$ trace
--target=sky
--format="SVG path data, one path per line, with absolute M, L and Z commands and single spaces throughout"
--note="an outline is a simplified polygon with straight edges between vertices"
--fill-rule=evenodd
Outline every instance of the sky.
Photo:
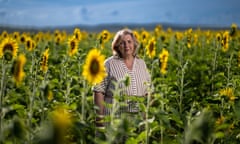
M 222 26 L 229 26 L 233 23 L 240 25 L 240 0 L 0 0 L 0 25 L 27 26 L 41 27 L 52 26 L 68 26 L 81 24 L 90 25 L 120 23 L 140 23 L 144 24 L 151 23 L 163 23 L 197 25 Z

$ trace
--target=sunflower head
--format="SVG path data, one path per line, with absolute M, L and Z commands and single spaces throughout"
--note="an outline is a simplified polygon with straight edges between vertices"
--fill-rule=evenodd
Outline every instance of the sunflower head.
M 16 30 L 13 34 L 13 38 L 18 41 L 20 37 L 19 31 L 18 33 Z
M 14 80 L 18 87 L 18 85 L 20 85 L 23 80 L 25 76 L 24 67 L 25 64 L 27 59 L 26 58 L 24 54 L 20 54 L 16 60 L 14 61 L 12 71 Z
M 1 35 L 2 38 L 7 38 L 9 35 L 7 31 L 3 31 Z
M 75 36 L 73 36 L 69 38 L 68 41 L 68 55 L 71 56 L 72 56 L 78 52 L 78 41 Z
M 54 136 L 52 140 L 52 143 L 61 144 L 66 144 L 70 143 L 70 137 L 67 137 L 72 135 L 71 128 L 72 130 L 72 126 L 74 123 L 74 118 L 72 114 L 70 109 L 65 105 L 59 105 L 58 107 L 57 105 L 51 113 L 49 113 L 50 120 L 52 124 L 53 127 L 52 132 L 53 132 L 52 135 Z
M 3 55 L 5 59 L 8 60 L 12 60 L 12 58 L 17 56 L 18 46 L 17 42 L 13 39 L 9 37 L 7 38 L 5 38 L 2 42 L 0 46 L 0 57 L 3 57 Z
M 234 94 L 234 92 L 233 88 L 229 87 L 222 89 L 219 91 L 220 96 L 224 96 L 229 97 L 227 98 L 231 101 L 234 101 L 236 98 Z
M 56 46 L 57 45 L 61 45 L 63 40 L 64 40 L 63 36 L 60 34 L 59 34 L 54 37 L 55 41 Z
M 168 49 L 167 51 L 164 47 L 162 51 L 159 55 L 160 68 L 160 72 L 163 74 L 166 74 L 167 70 L 165 69 L 167 69 L 167 65 L 169 54 Z
M 226 52 L 228 50 L 229 46 L 229 32 L 227 31 L 226 30 L 223 34 L 222 40 L 221 43 L 223 52 Z
M 28 51 L 32 51 L 36 46 L 36 44 L 34 40 L 32 38 L 28 37 L 27 37 L 25 41 L 25 46 Z
M 141 33 L 140 39 L 141 43 L 145 45 L 147 42 L 149 38 L 150 34 L 145 30 L 144 29 Z
M 159 54 L 159 58 L 162 63 L 165 62 L 169 61 L 168 60 L 169 54 L 168 50 L 167 50 L 164 48 L 163 48 L 161 53 Z
M 156 53 L 156 40 L 154 36 L 153 38 L 149 40 L 147 47 L 147 54 L 150 58 L 154 58 L 154 57 Z
M 133 33 L 133 34 L 138 41 L 140 41 L 140 35 L 138 31 L 134 30 Z
M 42 56 L 40 64 L 41 64 L 41 69 L 45 74 L 47 72 L 48 68 L 48 64 L 49 52 L 49 48 L 48 48 L 43 52 Z
M 230 36 L 233 37 L 235 37 L 237 34 L 237 24 L 233 23 L 231 26 Z
M 79 28 L 75 28 L 73 33 L 76 40 L 80 41 L 82 39 L 81 30 Z
M 25 34 L 24 32 L 20 37 L 20 43 L 23 43 L 24 44 L 26 40 L 27 36 L 26 32 Z
M 217 33 L 216 35 L 216 39 L 218 42 L 222 42 L 221 41 L 222 38 L 220 33 Z
M 100 34 L 98 40 L 99 38 L 99 42 L 102 46 L 110 40 L 111 36 L 110 32 L 107 30 L 103 30 Z
M 156 37 L 159 37 L 160 35 L 162 30 L 162 26 L 161 25 L 157 25 L 154 30 L 154 33 Z
M 178 41 L 181 41 L 183 37 L 183 33 L 179 32 L 176 32 L 174 36 L 176 37 L 174 38 Z
M 68 110 L 68 109 L 63 106 L 62 107 L 60 106 L 56 108 L 55 108 L 54 112 L 53 110 L 51 117 L 52 116 L 53 123 L 58 127 L 60 127 L 64 129 L 65 128 L 69 126 L 72 122 L 72 118 L 71 114 Z
M 34 39 L 36 43 L 38 43 L 43 40 L 43 32 L 38 32 L 35 36 L 34 34 Z
M 104 64 L 105 56 L 100 53 L 100 51 L 95 48 L 91 50 L 90 51 L 87 56 L 86 61 L 83 67 L 83 73 L 82 75 L 87 79 L 90 84 L 94 84 L 98 83 L 102 81 L 106 75 Z
M 49 84 L 47 84 L 44 89 L 43 91 L 44 95 L 45 98 L 49 101 L 51 101 L 53 98 L 53 92 L 52 92 Z

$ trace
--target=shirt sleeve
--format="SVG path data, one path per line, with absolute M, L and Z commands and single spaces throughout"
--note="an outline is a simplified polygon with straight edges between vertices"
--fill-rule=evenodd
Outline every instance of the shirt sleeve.
M 148 91 L 150 87 L 152 89 L 153 88 L 151 82 L 151 77 L 150 72 L 145 62 L 145 61 L 142 60 L 143 65 L 145 69 L 146 82 L 148 83 L 145 84 L 147 88 L 145 92 L 146 94 L 150 92 Z
M 151 78 L 149 70 L 144 60 L 141 59 L 141 62 L 144 69 L 146 78 L 147 78 L 147 82 L 150 83 L 151 82 Z

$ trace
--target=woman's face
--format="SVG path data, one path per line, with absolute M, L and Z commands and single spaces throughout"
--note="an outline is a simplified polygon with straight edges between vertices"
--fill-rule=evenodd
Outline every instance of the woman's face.
M 125 36 L 124 34 L 120 43 L 119 50 L 123 58 L 130 57 L 128 56 L 133 56 L 134 52 L 134 42 L 130 34 L 126 34 Z

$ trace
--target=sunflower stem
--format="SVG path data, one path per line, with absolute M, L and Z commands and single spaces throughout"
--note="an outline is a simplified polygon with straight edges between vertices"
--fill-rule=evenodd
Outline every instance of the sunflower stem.
M 30 73 L 32 74 L 31 76 L 32 82 L 31 86 L 32 84 L 32 91 L 29 97 L 29 105 L 28 120 L 28 125 L 30 129 L 30 133 L 28 135 L 28 139 L 29 143 L 32 143 L 32 122 L 33 108 L 33 104 L 36 91 L 36 71 L 34 71 L 35 61 L 35 52 L 33 52 L 31 56 L 32 56 L 32 64 L 30 69 Z
M 228 60 L 227 69 L 227 85 L 229 85 L 230 81 L 231 69 L 231 65 L 233 54 L 232 52 Z
M 212 67 L 213 67 L 212 69 L 211 84 L 211 88 L 212 94 L 213 96 L 214 86 L 214 81 L 213 83 L 215 71 L 217 68 L 217 56 L 219 48 L 219 42 L 217 42 L 215 43 L 216 47 L 214 50 L 214 57 Z
M 1 81 L 1 85 L 0 100 L 0 110 L 1 114 L 0 118 L 1 116 L 0 121 L 0 136 L 1 140 L 3 135 L 2 134 L 2 128 L 3 120 L 3 116 L 2 111 L 3 113 L 2 107 L 3 101 L 2 103 L 4 92 L 4 83 L 6 75 L 6 69 L 4 61 L 4 59 L 2 59 L 2 67 L 1 65 L 2 70 L 2 74 L 1 79 L 2 77 Z
M 149 114 L 150 100 L 150 94 L 148 94 L 147 97 L 147 102 L 146 115 L 146 144 L 150 143 L 149 142 L 149 131 L 150 131 L 148 119 L 149 118 Z
M 81 99 L 82 103 L 81 107 L 82 117 L 82 121 L 86 120 L 85 119 L 85 93 L 83 90 L 82 95 L 82 101 Z M 83 81 L 83 86 L 85 89 L 86 85 L 86 81 Z
M 181 115 L 182 111 L 182 104 L 183 94 L 184 80 L 184 72 L 183 57 L 183 47 L 180 46 L 180 51 L 181 49 L 179 57 L 180 63 L 181 72 L 180 77 L 180 88 L 179 103 L 179 111 Z

